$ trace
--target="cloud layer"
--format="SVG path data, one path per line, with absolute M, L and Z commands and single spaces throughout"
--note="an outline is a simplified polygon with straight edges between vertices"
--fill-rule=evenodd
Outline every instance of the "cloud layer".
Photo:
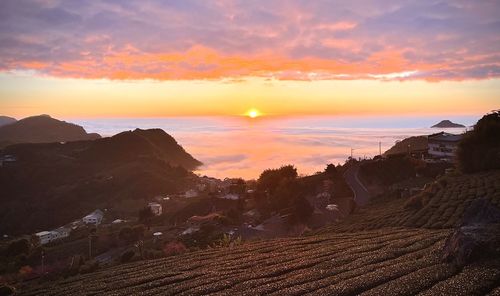
M 391 80 L 422 79 L 430 81 L 496 78 L 500 76 L 500 2 L 492 0 L 476 1 L 368 1 L 287 0 L 264 1 L 197 1 L 193 0 L 171 1 L 136 1 L 32 0 L 5 0 L 0 2 L 0 71 L 33 70 L 40 74 L 59 77 L 174 80 L 183 79 L 237 79 L 249 76 L 255 76 L 273 79 L 308 80 L 333 79 L 368 79 Z

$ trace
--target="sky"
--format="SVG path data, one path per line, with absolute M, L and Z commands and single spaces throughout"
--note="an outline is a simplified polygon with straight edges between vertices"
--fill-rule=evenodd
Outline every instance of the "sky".
M 241 115 L 254 108 L 264 115 L 319 115 L 482 114 L 500 107 L 500 1 L 494 1 L 361 0 L 343 1 L 316 0 L 228 1 L 224 0 L 204 1 L 185 0 L 169 1 L 2 0 L 0 4 L 0 113 L 18 117 L 44 113 L 62 117 L 151 117 L 207 115 Z

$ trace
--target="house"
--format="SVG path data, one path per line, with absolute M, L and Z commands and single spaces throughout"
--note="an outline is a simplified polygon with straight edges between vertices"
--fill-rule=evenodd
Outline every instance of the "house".
M 196 197 L 198 196 L 198 192 L 195 190 L 191 189 L 187 191 L 186 191 L 184 195 L 185 198 L 191 198 Z
M 43 231 L 36 233 L 35 232 L 35 236 L 39 239 L 41 245 L 44 245 L 51 242 L 68 237 L 70 233 L 71 229 L 65 227 L 61 227 L 51 231 Z
M 10 163 L 13 163 L 17 161 L 17 158 L 15 156 L 11 155 L 3 155 L 5 156 L 0 156 L 0 167 L 1 167 Z
M 51 230 L 52 236 L 52 240 L 56 240 L 65 238 L 69 236 L 72 229 L 64 227 L 60 227 L 56 229 L 52 231 Z
M 240 198 L 241 197 L 237 194 L 231 193 L 226 194 L 218 197 L 222 199 L 233 200 L 239 200 Z
M 162 205 L 158 203 L 154 202 L 150 202 L 148 205 L 148 206 L 153 214 L 156 216 L 158 216 L 162 214 Z
M 433 158 L 446 159 L 452 159 L 455 157 L 458 144 L 462 138 L 462 135 L 457 135 L 444 132 L 433 134 L 428 136 L 428 152 L 429 156 Z
M 39 240 L 40 244 L 42 245 L 46 244 L 50 242 L 52 238 L 52 233 L 49 231 L 40 231 L 42 232 L 35 233 L 35 235 Z
M 103 212 L 100 210 L 98 209 L 83 218 L 82 221 L 86 224 L 90 224 L 99 225 L 102 221 L 103 216 Z

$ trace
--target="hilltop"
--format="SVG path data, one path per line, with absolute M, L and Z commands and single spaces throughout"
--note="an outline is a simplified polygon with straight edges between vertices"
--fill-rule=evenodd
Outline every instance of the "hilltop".
M 55 119 L 47 115 L 41 115 L 24 118 L 18 121 L 12 121 L 8 124 L 0 126 L 0 148 L 19 143 L 43 143 L 60 142 L 86 140 L 99 139 L 100 135 L 93 133 L 87 133 L 84 128 L 75 124 L 69 123 Z
M 400 141 L 396 142 L 394 146 L 393 146 L 384 153 L 384 155 L 406 154 L 410 151 L 419 151 L 426 150 L 428 146 L 428 141 L 427 136 L 411 136 L 413 137 L 406 138 Z
M 0 116 L 0 126 L 1 126 L 13 123 L 17 121 L 16 119 L 11 117 L 5 116 Z
M 464 211 L 472 201 L 484 198 L 497 207 L 500 203 L 500 170 L 470 175 L 457 175 L 439 179 L 429 187 L 427 191 L 410 199 L 402 198 L 375 201 L 345 221 L 304 237 L 277 239 L 251 242 L 233 248 L 209 249 L 166 258 L 132 263 L 49 283 L 27 287 L 20 295 L 75 295 L 98 294 L 129 295 L 133 294 L 150 295 L 295 295 L 307 293 L 314 295 L 410 295 L 421 293 L 426 295 L 497 295 L 500 291 L 500 261 L 485 248 L 465 265 L 450 261 L 445 256 L 451 236 L 457 234 L 452 230 L 462 219 Z
M 465 128 L 465 126 L 464 125 L 452 122 L 449 120 L 443 120 L 438 123 L 430 127 L 433 128 Z
M 194 176 L 190 171 L 201 163 L 184 150 L 173 138 L 162 130 L 141 130 L 137 129 L 107 138 L 92 140 L 61 143 L 27 144 L 12 145 L 0 151 L 0 156 L 7 155 L 14 157 L 15 161 L 7 163 L 0 167 L 0 185 L 2 192 L 0 199 L 0 233 L 7 233 L 11 234 L 28 233 L 62 225 L 81 217 L 97 208 L 113 209 L 128 201 L 148 199 L 158 194 L 176 192 L 184 188 Z M 129 211 L 137 211 L 134 207 Z

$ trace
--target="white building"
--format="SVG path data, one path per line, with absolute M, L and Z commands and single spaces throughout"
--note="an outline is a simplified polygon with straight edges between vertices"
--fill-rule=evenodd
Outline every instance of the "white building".
M 453 159 L 456 155 L 456 151 L 459 143 L 462 138 L 462 135 L 457 135 L 444 132 L 433 134 L 428 136 L 428 155 L 434 158 Z
M 37 236 L 39 240 L 42 245 L 49 243 L 51 241 L 52 235 L 50 231 L 42 231 L 34 234 Z
M 153 214 L 156 216 L 158 216 L 162 214 L 162 205 L 158 203 L 154 202 L 150 202 L 148 205 L 148 206 Z
M 103 216 L 103 212 L 102 211 L 98 209 L 83 218 L 82 221 L 86 224 L 90 224 L 99 225 L 102 221 Z
M 44 231 L 36 233 L 35 234 L 38 238 L 40 242 L 40 244 L 44 245 L 51 242 L 68 237 L 70 233 L 70 229 L 63 227 L 61 227 L 51 231 Z
M 226 194 L 218 197 L 222 199 L 235 200 L 239 200 L 240 198 L 241 197 L 237 194 L 230 193 Z
M 191 189 L 187 191 L 186 191 L 184 195 L 186 199 L 187 198 L 191 198 L 196 197 L 198 196 L 198 192 L 195 190 Z

